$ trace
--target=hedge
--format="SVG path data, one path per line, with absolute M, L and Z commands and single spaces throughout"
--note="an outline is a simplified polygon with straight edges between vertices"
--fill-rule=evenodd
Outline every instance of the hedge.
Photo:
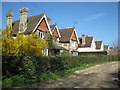
M 78 55 L 107 55 L 107 51 L 102 51 L 100 52 L 78 52 Z
M 95 55 L 97 56 L 93 55 L 86 56 L 80 55 L 82 56 L 51 56 L 53 57 L 47 56 L 49 57 L 45 56 L 36 57 L 30 56 L 2 56 L 2 61 L 3 67 L 1 68 L 3 68 L 2 72 L 3 76 L 9 77 L 13 75 L 23 75 L 27 77 L 29 76 L 31 78 L 35 78 L 33 77 L 32 76 L 39 74 L 43 72 L 53 72 L 57 70 L 57 71 L 60 70 L 70 69 L 71 68 L 78 67 L 82 64 L 99 63 L 99 62 L 108 61 L 116 61 L 118 60 L 118 56 L 114 56 L 100 55 Z

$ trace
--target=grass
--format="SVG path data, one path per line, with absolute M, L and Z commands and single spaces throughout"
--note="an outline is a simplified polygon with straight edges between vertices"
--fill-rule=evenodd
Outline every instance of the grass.
M 25 85 L 23 86 L 28 85 L 39 82 L 44 82 L 52 80 L 59 78 L 61 78 L 65 76 L 67 76 L 73 73 L 78 70 L 82 70 L 96 65 L 99 64 L 103 64 L 111 62 L 114 62 L 112 61 L 102 61 L 104 62 L 95 63 L 85 64 L 81 64 L 80 67 L 78 67 L 66 70 L 57 71 L 53 72 L 49 72 L 43 73 L 39 75 L 37 75 L 34 79 L 30 79 L 24 78 L 23 77 L 19 75 L 20 76 L 16 75 L 18 76 L 13 76 L 9 78 L 4 79 L 2 83 L 3 85 L 3 87 L 19 87 Z

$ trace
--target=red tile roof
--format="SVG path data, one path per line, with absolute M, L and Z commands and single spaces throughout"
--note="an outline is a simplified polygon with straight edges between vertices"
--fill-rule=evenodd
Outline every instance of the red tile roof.
M 51 31 L 53 31 L 54 27 L 55 29 L 56 24 L 52 24 L 54 25 L 50 25 Z
M 82 37 L 78 38 L 80 43 L 78 46 L 79 47 L 90 47 L 93 39 L 93 37 L 90 37 L 86 36 L 85 39 L 85 45 L 82 45 Z
M 59 29 L 61 37 L 60 40 L 60 42 L 70 42 L 70 39 L 73 32 L 75 28 L 73 27 L 69 28 L 61 29 Z
M 27 18 L 27 29 L 24 33 L 24 34 L 28 34 L 32 32 L 40 20 L 43 16 L 44 14 L 45 16 L 44 12 L 43 14 L 41 14 L 33 16 Z M 17 34 L 19 31 L 19 24 L 20 20 L 15 20 L 17 21 L 13 21 L 12 26 L 13 24 L 12 28 L 13 34 Z
M 96 49 L 101 49 L 102 41 L 95 41 L 96 47 Z

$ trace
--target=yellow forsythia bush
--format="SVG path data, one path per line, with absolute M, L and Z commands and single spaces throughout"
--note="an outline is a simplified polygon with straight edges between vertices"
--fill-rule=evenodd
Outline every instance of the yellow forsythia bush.
M 5 55 L 29 55 L 42 56 L 43 54 L 43 49 L 47 48 L 48 47 L 48 43 L 44 40 L 40 38 L 37 37 L 35 33 L 33 34 L 27 35 L 23 35 L 25 34 L 20 33 L 16 35 L 16 39 L 15 37 L 14 39 L 11 33 L 11 30 L 8 28 L 5 29 L 7 30 L 3 30 L 2 33 L 2 53 Z

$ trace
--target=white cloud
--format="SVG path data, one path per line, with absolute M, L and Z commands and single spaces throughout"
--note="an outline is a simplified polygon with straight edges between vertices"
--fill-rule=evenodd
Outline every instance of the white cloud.
M 107 13 L 98 13 L 96 14 L 95 14 L 91 16 L 87 17 L 89 18 L 84 19 L 84 21 L 91 21 L 99 19 L 107 15 Z

